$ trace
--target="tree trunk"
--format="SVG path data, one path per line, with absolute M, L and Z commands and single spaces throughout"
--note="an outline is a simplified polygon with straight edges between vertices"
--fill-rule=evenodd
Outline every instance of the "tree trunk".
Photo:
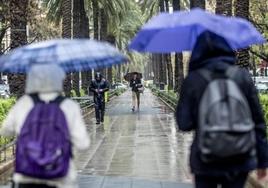
M 176 53 L 175 56 L 175 73 L 174 78 L 175 76 L 175 82 L 174 91 L 176 91 L 179 95 L 181 87 L 184 77 L 184 72 L 183 57 L 182 53 Z M 180 10 L 180 0 L 173 0 L 173 10 L 176 11 Z
M 113 68 L 114 67 L 109 67 L 107 70 L 107 80 L 110 81 L 108 82 L 112 84 L 113 80 L 113 70 L 112 72 Z M 114 35 L 110 34 L 106 36 L 106 38 L 107 42 L 108 42 L 113 45 L 115 46 L 116 44 L 116 39 Z
M 108 27 L 108 23 L 107 16 L 104 9 L 102 8 L 100 11 L 100 40 L 102 41 L 106 41 L 107 39 Z M 106 78 L 107 74 L 107 72 L 106 68 L 103 68 L 99 70 L 104 77 Z
M 100 10 L 98 5 L 98 1 L 96 0 L 92 0 L 93 16 L 93 22 L 94 34 L 94 38 L 95 40 L 99 40 L 99 20 L 100 12 L 99 12 Z
M 173 69 L 171 61 L 171 55 L 169 54 L 165 56 L 167 57 L 166 58 L 167 62 L 166 61 L 168 76 L 168 90 L 173 90 L 174 86 L 173 79 Z
M 158 69 L 159 73 L 159 82 L 162 84 L 167 84 L 167 71 L 166 58 L 167 60 L 166 55 L 162 54 L 159 57 L 159 71 Z M 160 12 L 165 12 L 165 0 L 159 0 L 159 8 Z
M 84 0 L 80 0 L 80 24 L 81 38 L 89 38 L 89 21 L 84 5 Z M 87 89 L 89 86 L 90 82 L 92 79 L 92 70 L 88 70 L 90 71 L 85 71 L 81 72 L 82 85 L 81 86 L 84 91 L 87 91 Z
M 248 20 L 249 18 L 249 0 L 236 0 L 235 7 L 235 16 L 241 17 Z M 249 68 L 250 64 L 250 62 L 249 64 L 250 58 L 249 49 L 248 48 L 246 49 L 238 50 L 237 55 L 237 65 L 241 66 L 242 67 Z
M 190 8 L 198 7 L 204 9 L 206 9 L 206 0 L 190 0 Z
M 62 25 L 62 37 L 65 38 L 71 38 L 72 36 L 72 0 L 64 0 L 62 3 L 62 18 L 63 16 Z M 69 97 L 70 97 L 71 93 L 71 74 L 67 74 L 66 78 L 64 82 L 64 91 L 66 96 Z
M 219 14 L 230 16 L 232 15 L 232 6 L 233 8 L 232 0 L 217 0 L 216 3 L 216 13 Z
M 27 44 L 27 34 L 26 30 L 27 22 L 27 14 L 28 0 L 10 0 L 10 12 L 11 18 L 10 16 L 11 40 L 11 49 Z M 10 89 L 11 94 L 17 96 L 15 97 L 19 97 L 24 94 L 25 82 L 25 75 L 21 74 L 9 74 L 8 77 Z
M 184 69 L 183 58 L 183 54 L 181 53 L 177 53 L 179 54 L 175 54 L 175 69 L 179 71 L 176 71 L 175 74 L 175 89 L 173 90 L 177 91 L 178 94 L 180 94 L 181 88 L 184 78 Z
M 81 38 L 81 34 L 82 34 L 80 26 L 81 22 L 81 12 L 80 14 L 81 9 L 80 0 L 73 0 L 73 38 Z M 73 88 L 75 92 L 77 97 L 80 97 L 80 73 L 78 72 L 74 72 L 72 78 Z
M 165 62 L 164 62 L 166 66 L 167 75 L 168 79 L 167 84 L 168 82 L 168 90 L 172 90 L 174 86 L 173 81 L 173 69 L 171 61 L 171 54 L 165 54 L 165 58 L 164 56 Z M 168 12 L 169 12 L 169 0 L 165 0 L 165 11 Z

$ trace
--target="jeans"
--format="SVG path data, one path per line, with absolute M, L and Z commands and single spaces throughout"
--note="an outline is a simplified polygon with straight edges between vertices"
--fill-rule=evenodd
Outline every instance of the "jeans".
M 214 176 L 200 175 L 196 175 L 195 178 L 195 187 L 198 188 L 244 188 L 248 175 L 248 173 L 238 173 L 240 174 L 225 176 Z

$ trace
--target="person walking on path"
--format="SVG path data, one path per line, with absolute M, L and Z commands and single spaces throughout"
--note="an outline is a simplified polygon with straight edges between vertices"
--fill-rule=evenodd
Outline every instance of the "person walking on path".
M 26 94 L 20 98 L 12 108 L 3 123 L 0 133 L 1 135 L 10 136 L 17 135 L 15 171 L 13 177 L 14 187 L 25 188 L 41 187 L 46 188 L 77 188 L 78 186 L 76 181 L 77 175 L 73 159 L 73 150 L 83 150 L 89 147 L 90 140 L 89 139 L 79 105 L 71 99 L 64 98 L 61 94 L 63 91 L 63 81 L 66 75 L 61 68 L 55 65 L 36 65 L 31 68 L 27 76 L 26 87 Z
M 189 66 L 189 73 L 183 83 L 176 112 L 176 116 L 178 128 L 182 131 L 195 131 L 194 138 L 191 148 L 190 161 L 191 170 L 195 177 L 195 186 L 198 188 L 216 188 L 220 185 L 223 188 L 243 188 L 250 171 L 257 169 L 257 174 L 259 179 L 265 178 L 267 174 L 268 160 L 268 148 L 266 128 L 262 110 L 254 84 L 249 73 L 246 69 L 239 68 L 234 65 L 236 60 L 235 53 L 224 39 L 217 35 L 207 31 L 200 35 L 193 50 Z
M 99 124 L 104 122 L 105 108 L 105 91 L 106 93 L 109 89 L 109 85 L 108 83 L 98 71 L 95 75 L 95 79 L 91 81 L 90 88 L 89 86 L 89 91 L 93 92 L 94 94 L 95 113 L 96 120 L 96 124 Z
M 138 76 L 135 72 L 133 75 L 133 77 L 130 81 L 130 86 L 132 89 L 132 111 L 134 112 L 136 108 L 136 105 L 138 110 L 139 110 L 140 106 L 140 92 L 139 88 L 142 88 L 143 87 L 141 81 L 142 80 L 137 77 Z

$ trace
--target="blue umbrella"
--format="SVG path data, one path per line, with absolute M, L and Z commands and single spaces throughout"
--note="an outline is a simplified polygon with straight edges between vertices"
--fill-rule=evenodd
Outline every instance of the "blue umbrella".
M 122 54 L 114 47 L 108 43 L 102 42 L 86 39 L 56 39 L 54 40 L 46 41 L 23 46 L 15 49 L 4 55 L 0 57 L 0 72 L 15 73 L 26 73 L 32 65 L 43 64 L 56 64 L 63 68 L 65 72 L 71 72 L 87 70 L 102 68 L 110 66 L 127 62 L 127 58 Z
M 212 32 L 224 38 L 234 50 L 247 47 L 254 44 L 261 44 L 266 42 L 264 38 L 251 23 L 244 19 L 240 18 L 217 15 L 210 13 L 198 8 L 187 11 L 179 11 L 172 13 L 161 13 L 157 16 L 153 17 L 149 22 L 144 25 L 137 35 L 132 41 L 129 46 L 129 48 L 142 52 L 150 52 L 163 53 L 174 52 L 191 51 L 198 36 L 203 32 L 207 30 Z

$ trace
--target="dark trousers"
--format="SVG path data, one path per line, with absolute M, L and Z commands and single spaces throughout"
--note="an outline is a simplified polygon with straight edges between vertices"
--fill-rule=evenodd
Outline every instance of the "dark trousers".
M 198 188 L 218 188 L 220 185 L 220 188 L 244 188 L 248 175 L 248 173 L 240 173 L 240 174 L 225 176 L 215 176 L 197 175 L 195 177 L 195 187 Z
M 50 186 L 42 184 L 15 184 L 17 185 L 13 184 L 12 187 L 13 188 L 57 188 L 53 186 Z
M 102 123 L 104 119 L 105 109 L 105 102 L 103 98 L 96 98 L 94 102 L 95 102 L 95 111 L 96 121 L 99 122 L 101 121 Z

